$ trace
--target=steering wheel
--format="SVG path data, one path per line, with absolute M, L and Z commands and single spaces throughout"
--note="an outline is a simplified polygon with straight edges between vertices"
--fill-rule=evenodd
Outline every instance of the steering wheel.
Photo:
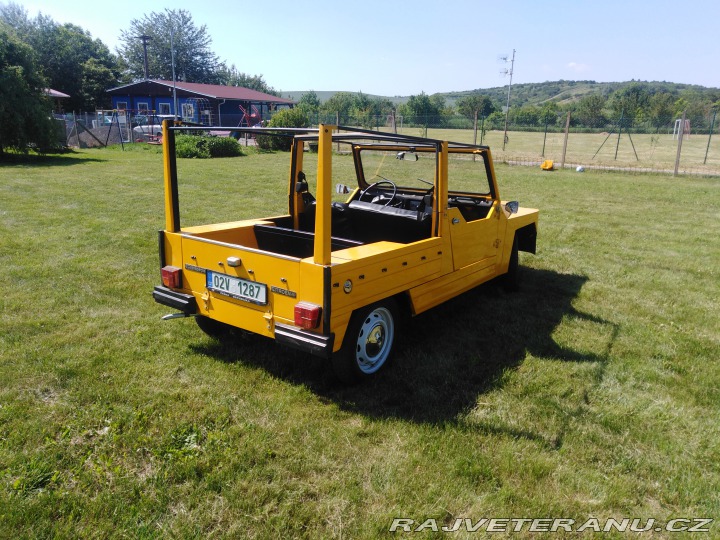
M 374 183 L 370 185 L 364 190 L 362 192 L 358 197 L 358 201 L 361 201 L 364 195 L 379 185 L 384 184 L 389 184 L 393 189 L 391 198 L 386 202 L 384 206 L 389 206 L 394 199 L 397 193 L 397 186 L 391 181 L 387 179 L 383 179 Z

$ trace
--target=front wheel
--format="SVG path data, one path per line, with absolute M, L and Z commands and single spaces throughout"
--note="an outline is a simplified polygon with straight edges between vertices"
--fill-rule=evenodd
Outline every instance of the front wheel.
M 351 383 L 372 377 L 386 365 L 392 354 L 397 332 L 397 305 L 393 300 L 389 299 L 365 308 L 353 314 L 343 341 L 342 348 L 333 357 L 333 368 L 338 378 L 345 383 Z
M 502 277 L 502 284 L 506 291 L 513 292 L 518 290 L 520 285 L 519 253 L 517 238 L 515 235 L 512 247 L 510 259 L 507 273 Z

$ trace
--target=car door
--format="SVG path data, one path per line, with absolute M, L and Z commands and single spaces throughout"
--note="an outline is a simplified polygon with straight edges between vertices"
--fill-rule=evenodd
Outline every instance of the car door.
M 466 156 L 457 156 L 454 160 L 451 154 L 448 164 L 448 192 L 447 211 L 453 255 L 453 266 L 455 270 L 477 264 L 481 268 L 493 266 L 497 263 L 499 252 L 498 236 L 500 221 L 498 212 L 502 212 L 499 202 L 495 197 L 494 185 L 489 177 L 488 170 L 483 159 L 471 160 Z

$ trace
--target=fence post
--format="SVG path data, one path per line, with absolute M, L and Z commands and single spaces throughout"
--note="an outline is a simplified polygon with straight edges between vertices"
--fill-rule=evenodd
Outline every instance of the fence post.
M 614 160 L 617 160 L 618 151 L 619 147 L 620 139 L 623 126 L 624 118 L 624 109 L 622 109 L 621 112 L 621 116 L 618 125 L 618 137 L 616 145 L 615 155 Z
M 562 156 L 561 165 L 562 170 L 565 166 L 566 154 L 568 139 L 569 130 L 571 115 L 568 111 L 567 116 L 565 130 Z
M 477 130 L 478 116 L 478 112 L 477 109 L 474 113 L 474 122 L 473 133 L 474 135 L 473 140 L 473 144 L 477 146 Z M 476 161 L 476 156 L 477 155 L 473 154 L 473 161 Z
M 684 137 L 684 129 L 686 118 L 686 111 L 683 111 L 681 122 L 681 126 L 680 133 L 678 140 L 677 154 L 676 157 L 674 172 L 673 176 L 678 176 L 679 167 L 680 159 L 681 155 L 682 141 Z
M 712 119 L 710 128 L 709 133 L 708 142 L 704 159 L 703 164 L 706 164 L 709 149 L 710 145 L 716 117 L 717 113 L 717 109 L 714 109 L 713 114 L 713 119 Z

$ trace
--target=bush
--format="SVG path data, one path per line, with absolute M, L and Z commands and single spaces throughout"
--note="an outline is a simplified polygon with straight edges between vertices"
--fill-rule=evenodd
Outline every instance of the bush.
M 296 108 L 294 109 L 284 109 L 276 113 L 269 122 L 267 127 L 281 127 L 304 128 L 309 127 L 309 122 L 307 116 L 302 110 Z M 256 140 L 258 147 L 264 150 L 278 150 L 289 151 L 292 144 L 292 138 L 281 136 L 258 135 Z
M 211 157 L 235 157 L 243 155 L 241 147 L 235 139 L 231 137 L 211 137 L 207 139 L 207 145 Z
M 227 137 L 213 137 L 190 135 L 178 135 L 176 138 L 176 156 L 183 158 L 195 158 L 202 159 L 214 157 L 234 157 L 243 155 L 242 150 L 240 146 L 235 139 Z

